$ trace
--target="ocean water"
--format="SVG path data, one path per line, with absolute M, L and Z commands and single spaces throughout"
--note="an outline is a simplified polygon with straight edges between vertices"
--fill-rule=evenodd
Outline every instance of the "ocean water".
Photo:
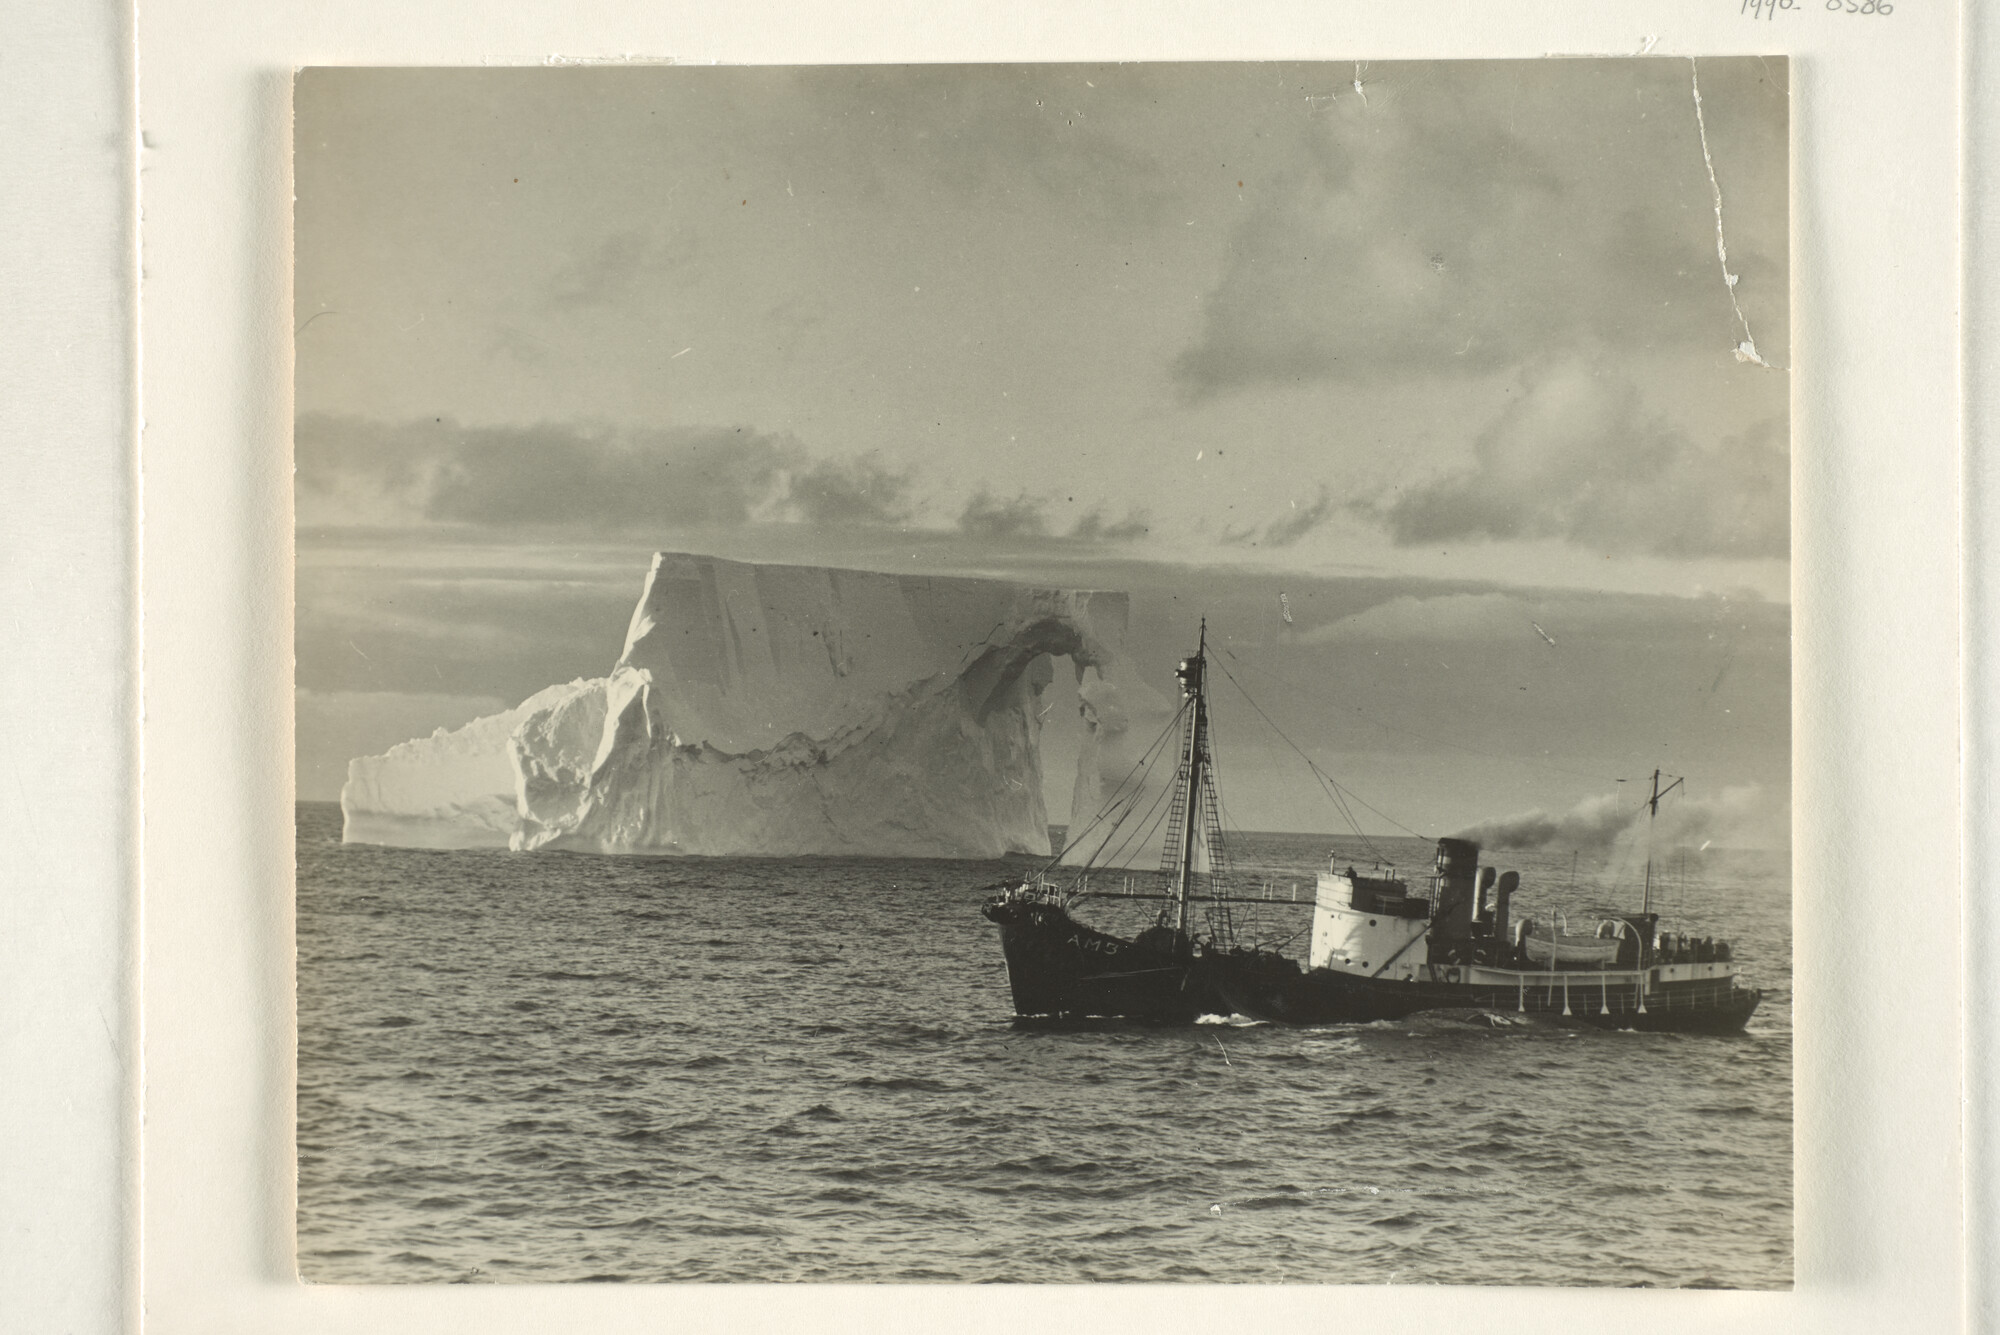
M 309 1281 L 1138 1281 L 1787 1287 L 1791 1281 L 1792 1148 L 1788 866 L 1782 855 L 1708 852 L 1669 869 L 1655 898 L 1685 931 L 1726 937 L 1766 1000 L 1743 1036 L 1717 1038 L 1566 1030 L 1502 1013 L 1452 1012 L 1369 1026 L 1294 1029 L 1224 1020 L 1179 1029 L 1105 1023 L 1039 1029 L 1013 1024 L 997 933 L 978 913 L 986 885 L 1029 864 L 859 859 L 671 859 L 417 851 L 340 844 L 337 806 L 298 806 L 299 1259 Z M 1417 870 L 1430 853 L 1418 842 L 1249 835 L 1237 855 L 1275 885 L 1305 889 L 1330 846 L 1365 870 L 1378 850 Z M 1634 907 L 1637 891 L 1572 868 L 1569 851 L 1492 857 L 1523 872 L 1522 912 Z M 1238 935 L 1276 942 L 1305 928 L 1308 909 L 1277 906 L 1239 916 Z M 1095 919 L 1115 930 L 1136 924 L 1133 905 L 1108 905 Z

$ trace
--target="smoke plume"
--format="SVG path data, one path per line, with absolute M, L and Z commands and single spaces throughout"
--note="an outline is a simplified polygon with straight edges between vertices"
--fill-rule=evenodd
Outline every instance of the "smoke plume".
M 1643 838 L 1647 828 L 1645 801 L 1621 794 L 1587 798 L 1563 814 L 1536 810 L 1477 823 L 1455 834 L 1494 850 L 1573 849 L 1584 852 L 1607 852 Z M 1760 786 L 1753 784 L 1724 789 L 1714 797 L 1683 798 L 1677 793 L 1662 803 L 1652 832 L 1656 841 L 1663 844 L 1716 843 L 1726 846 L 1755 831 L 1767 818 Z

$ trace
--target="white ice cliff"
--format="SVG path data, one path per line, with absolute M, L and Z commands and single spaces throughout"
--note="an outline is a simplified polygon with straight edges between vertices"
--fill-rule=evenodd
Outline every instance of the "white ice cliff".
M 425 847 L 569 848 L 611 853 L 828 854 L 971 857 L 1048 852 L 1038 700 L 1052 678 L 1051 655 L 1071 659 L 1087 731 L 1073 792 L 1093 812 L 1113 768 L 1127 764 L 1123 696 L 1151 701 L 1153 693 L 1128 678 L 1121 656 L 1128 609 L 1125 594 L 1029 587 L 1006 582 L 741 563 L 698 555 L 656 555 L 618 660 L 608 677 L 549 687 L 512 710 L 352 761 L 342 796 L 346 841 Z

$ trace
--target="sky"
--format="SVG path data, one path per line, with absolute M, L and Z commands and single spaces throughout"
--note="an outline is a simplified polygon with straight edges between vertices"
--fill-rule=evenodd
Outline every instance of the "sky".
M 1789 797 L 1788 116 L 1785 62 L 1751 58 L 1422 63 L 305 71 L 295 92 L 299 796 L 335 797 L 347 758 L 514 703 L 545 684 L 609 670 L 652 551 L 1006 577 L 1134 594 L 1133 665 L 1163 685 L 1205 612 L 1258 700 L 1296 741 L 1399 825 L 1431 834 L 1534 811 L 1565 814 L 1660 764 L 1743 816 L 1730 838 L 1782 843 Z M 1301 793 L 1288 748 L 1218 696 L 1230 805 L 1248 828 L 1332 829 Z M 1051 810 L 1066 810 L 1067 701 L 1055 700 L 1049 740 Z

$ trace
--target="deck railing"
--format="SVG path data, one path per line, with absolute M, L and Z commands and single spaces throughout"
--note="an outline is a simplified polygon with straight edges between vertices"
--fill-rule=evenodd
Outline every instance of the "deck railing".
M 1303 889 L 1297 881 L 1284 885 L 1270 880 L 1246 887 L 1226 886 L 1218 892 L 1198 893 L 1190 897 L 1196 903 L 1258 903 L 1312 905 L 1316 902 L 1316 888 Z M 1148 900 L 1169 899 L 1173 897 L 1170 892 L 1135 885 L 1132 878 L 1126 877 L 1122 882 L 1107 885 L 1087 877 L 1078 886 L 1078 895 L 1095 898 Z

